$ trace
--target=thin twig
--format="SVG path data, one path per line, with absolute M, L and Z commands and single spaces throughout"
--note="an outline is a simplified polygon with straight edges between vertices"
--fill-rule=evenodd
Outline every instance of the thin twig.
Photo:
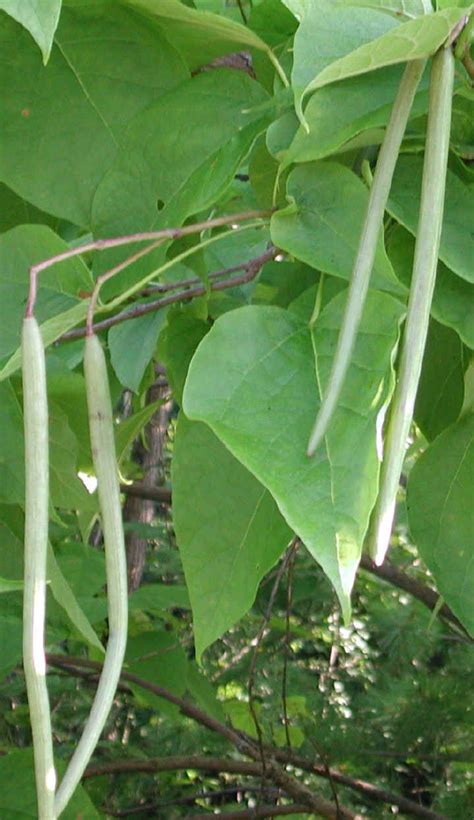
M 177 302 L 187 300 L 206 295 L 208 291 L 204 285 L 200 285 L 166 296 L 161 299 L 145 304 L 140 304 L 113 316 L 98 322 L 89 329 L 95 333 L 106 330 L 124 321 L 129 321 L 152 312 L 155 312 Z M 268 261 L 274 258 L 278 251 L 272 247 L 259 256 L 248 262 L 244 274 L 224 280 L 210 282 L 209 291 L 219 291 L 249 283 L 257 276 L 262 266 Z M 64 342 L 83 337 L 87 334 L 87 328 L 83 327 L 71 330 L 62 335 L 58 341 Z
M 247 18 L 243 7 L 242 0 L 237 0 L 237 4 L 242 18 L 244 24 L 247 25 Z
M 288 562 L 287 583 L 287 594 L 285 620 L 285 632 L 284 641 L 283 662 L 282 685 L 281 696 L 285 734 L 287 747 L 291 750 L 292 746 L 289 728 L 289 723 L 287 703 L 287 685 L 288 659 L 291 635 L 290 628 L 290 620 L 292 604 L 293 582 L 293 573 L 296 554 L 296 548 L 292 553 Z
M 160 229 L 156 231 L 140 232 L 111 238 L 97 239 L 75 247 L 42 261 L 30 267 L 30 286 L 26 309 L 26 316 L 32 316 L 37 294 L 37 278 L 40 273 L 58 263 L 91 251 L 101 251 L 138 242 L 151 242 L 169 240 L 173 240 L 202 231 L 255 218 L 264 218 L 270 216 L 273 211 L 267 210 L 250 210 L 248 211 L 214 218 L 182 227 Z
M 266 760 L 263 745 L 263 735 L 254 704 L 254 688 L 257 657 L 261 642 L 268 625 L 271 615 L 276 597 L 282 578 L 288 567 L 289 563 L 293 556 L 298 544 L 298 540 L 294 538 L 284 557 L 276 574 L 266 610 L 256 637 L 253 642 L 254 644 L 254 649 L 251 660 L 248 681 L 248 689 L 249 707 L 257 734 L 261 761 L 264 775 L 265 773 Z
M 141 296 L 146 296 L 158 293 L 163 293 L 184 288 L 191 287 L 197 284 L 202 284 L 202 280 L 198 277 L 192 277 L 178 281 L 159 283 L 143 289 L 138 295 Z M 248 261 L 212 272 L 208 274 L 208 279 L 211 280 L 222 278 L 231 274 L 247 268 L 249 263 Z

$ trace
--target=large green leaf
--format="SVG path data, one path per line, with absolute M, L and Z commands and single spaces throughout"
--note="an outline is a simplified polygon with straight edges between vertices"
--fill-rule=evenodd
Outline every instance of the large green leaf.
M 464 373 L 466 365 L 463 344 L 458 335 L 451 329 L 431 319 L 425 350 L 421 375 L 417 393 L 414 417 L 417 424 L 427 439 L 432 440 L 457 419 L 460 414 L 464 397 Z
M 300 537 L 332 582 L 340 599 L 345 618 L 350 615 L 350 594 L 378 484 L 378 463 L 376 443 L 376 420 L 392 389 L 391 360 L 397 339 L 402 306 L 389 295 L 371 292 L 368 298 L 351 367 L 338 408 L 324 444 L 311 460 L 306 455 L 307 441 L 328 377 L 344 304 L 344 295 L 338 296 L 321 312 L 312 335 L 307 325 L 290 312 L 274 307 L 246 307 L 221 317 L 201 343 L 192 361 L 184 394 L 184 409 L 189 417 L 206 422 L 239 460 L 270 490 L 289 525 Z
M 332 162 L 318 162 L 295 168 L 288 177 L 287 195 L 291 204 L 285 209 L 274 213 L 271 222 L 271 234 L 274 244 L 315 268 L 327 273 L 346 279 L 350 278 L 368 199 L 368 192 L 361 180 L 346 167 Z M 380 237 L 375 258 L 373 277 L 374 286 L 396 293 L 404 292 L 396 278 Z
M 454 329 L 466 345 L 474 349 L 474 284 L 469 283 L 457 276 L 439 261 L 437 271 L 436 282 L 431 309 L 431 314 L 437 321 Z M 400 225 L 391 231 L 387 245 L 387 249 L 396 274 L 406 287 L 410 286 L 413 266 L 414 248 L 415 241 L 413 236 Z
M 259 582 L 283 552 L 291 537 L 291 533 L 270 494 L 223 445 L 207 426 L 189 421 L 181 414 L 178 424 L 173 456 L 173 519 L 192 606 L 196 649 L 198 661 L 206 648 L 245 614 L 253 604 Z
M 366 43 L 318 71 L 305 88 L 305 95 L 327 84 L 387 66 L 425 58 L 435 53 L 443 44 L 452 30 L 465 14 L 465 10 L 449 8 L 435 13 L 404 22 L 376 39 L 372 37 L 366 38 Z M 374 12 L 366 11 L 372 16 Z
M 38 45 L 42 53 L 44 63 L 47 63 L 53 43 L 54 34 L 58 23 L 61 9 L 62 0 L 0 0 L 0 8 L 5 11 L 26 29 L 27 29 Z
M 104 236 L 180 225 L 188 217 L 213 204 L 229 184 L 256 137 L 267 125 L 268 115 L 259 108 L 268 98 L 262 87 L 242 72 L 220 69 L 199 75 L 163 97 L 134 119 L 128 130 L 112 167 L 102 180 L 95 197 L 93 209 L 93 226 L 95 235 Z M 114 278 L 104 289 L 105 297 L 118 293 L 138 276 L 150 271 L 163 256 L 161 249 Z M 97 270 L 103 270 L 131 253 L 132 248 L 104 254 L 97 261 Z
M 302 117 L 301 99 L 304 93 L 312 81 L 335 62 L 349 54 L 362 45 L 370 42 L 392 29 L 397 24 L 389 15 L 369 9 L 338 5 L 331 0 L 284 0 L 286 4 L 295 15 L 300 23 L 294 39 L 294 58 L 292 74 L 292 85 L 295 95 L 295 103 L 298 116 Z
M 472 240 L 472 225 L 474 209 L 474 187 L 467 184 L 448 169 L 446 181 L 445 206 L 442 232 L 439 253 L 439 257 L 455 274 L 469 282 L 474 283 L 473 247 Z M 400 156 L 397 165 L 387 208 L 392 215 L 413 234 L 416 234 L 419 212 L 423 158 L 417 155 Z
M 0 178 L 19 194 L 38 207 L 80 225 L 89 225 L 91 201 L 99 180 L 113 161 L 125 127 L 133 116 L 188 76 L 188 72 L 180 56 L 158 30 L 145 25 L 140 18 L 117 4 L 107 3 L 63 9 L 48 67 L 44 68 L 37 50 L 28 34 L 15 23 L 6 19 L 0 30 L 0 46 L 3 57 L 0 67 L 0 84 L 3 90 L 0 118 Z
M 433 575 L 440 593 L 469 632 L 474 636 L 474 564 L 472 559 L 474 548 L 474 509 L 472 494 L 474 483 L 474 414 L 470 412 L 441 434 L 419 459 L 410 475 L 407 500 L 410 529 L 421 556 Z
M 14 228 L 0 236 L 0 361 L 17 349 L 20 342 L 21 326 L 29 285 L 29 267 L 33 264 L 67 250 L 67 245 L 49 227 L 37 225 L 23 225 Z M 90 290 L 92 281 L 90 274 L 83 262 L 77 257 L 54 266 L 40 274 L 36 314 L 40 323 L 66 310 L 78 300 L 81 290 Z
M 284 157 L 284 166 L 289 165 L 294 162 L 306 162 L 322 158 L 335 152 L 345 143 L 365 130 L 385 126 L 388 122 L 403 71 L 398 65 L 382 69 L 372 74 L 347 79 L 321 89 L 311 97 L 305 109 L 305 118 L 310 132 L 301 126 Z M 426 112 L 428 104 L 428 73 L 426 72 L 415 97 L 411 117 L 418 116 Z

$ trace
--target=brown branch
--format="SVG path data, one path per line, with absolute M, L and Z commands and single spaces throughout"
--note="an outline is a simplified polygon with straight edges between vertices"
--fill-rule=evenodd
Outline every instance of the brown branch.
M 182 714 L 214 732 L 224 737 L 241 753 L 254 759 L 250 766 L 260 766 L 259 772 L 263 771 L 259 759 L 260 751 L 252 738 L 227 726 L 187 701 L 177 696 L 160 686 L 144 680 L 123 670 L 121 677 L 122 682 L 131 682 L 153 693 L 178 706 Z M 332 767 L 330 771 L 332 780 L 357 792 L 365 797 L 390 805 L 396 805 L 406 814 L 430 820 L 447 820 L 447 818 L 421 806 L 414 802 L 365 781 L 347 776 Z M 289 763 L 311 774 L 328 779 L 327 767 L 314 763 L 285 750 L 264 746 L 273 759 L 287 765 Z M 78 657 L 48 654 L 47 661 L 50 666 L 58 667 L 72 674 L 83 668 L 99 671 L 102 667 L 101 663 Z M 267 775 L 278 785 L 291 794 L 279 780 L 275 778 L 271 763 L 267 762 Z M 139 766 L 149 762 L 139 759 L 134 765 Z M 332 813 L 328 816 L 336 818 L 332 802 L 330 806 Z M 305 803 L 300 794 L 297 801 Z M 122 761 L 129 766 L 131 761 Z M 350 813 L 340 817 L 351 817 Z M 116 760 L 113 765 L 120 765 Z M 252 770 L 253 775 L 257 770 Z
M 295 804 L 284 806 L 279 805 L 267 806 L 262 805 L 254 808 L 246 809 L 240 811 L 222 812 L 218 815 L 225 820 L 253 820 L 256 818 L 271 818 L 281 816 L 306 813 L 312 813 L 312 810 L 306 806 Z M 204 814 L 194 814 L 189 816 L 189 820 L 209 820 L 210 815 L 209 812 Z
M 99 776 L 119 774 L 147 773 L 193 769 L 216 774 L 223 773 L 234 774 L 244 776 L 261 776 L 262 770 L 261 764 L 257 762 L 242 761 L 203 755 L 180 755 L 174 756 L 143 759 L 117 760 L 88 766 L 83 776 L 86 779 Z
M 193 277 L 173 282 L 167 282 L 159 283 L 155 285 L 151 285 L 143 289 L 138 295 L 143 296 L 152 295 L 158 293 L 163 293 L 196 285 L 202 284 L 202 280 L 198 277 Z M 207 274 L 209 280 L 219 279 L 247 268 L 249 264 L 249 261 L 231 266 Z
M 407 592 L 422 603 L 433 612 L 438 607 L 440 596 L 436 591 L 412 578 L 405 572 L 386 560 L 382 566 L 376 566 L 368 556 L 364 554 L 362 556 L 360 565 L 363 569 L 406 592 Z M 450 608 L 444 602 L 436 613 L 453 625 L 459 630 L 472 642 L 472 639 Z
M 120 487 L 121 492 L 125 495 L 150 500 L 159 503 L 169 505 L 171 504 L 171 489 L 164 487 L 157 486 L 155 487 L 146 487 L 143 483 L 134 483 L 130 484 L 121 484 Z
M 152 312 L 155 312 L 177 302 L 187 300 L 206 295 L 208 291 L 219 291 L 245 284 L 253 280 L 258 274 L 262 266 L 268 261 L 274 258 L 278 251 L 273 247 L 247 263 L 244 273 L 237 277 L 209 282 L 209 289 L 202 285 L 196 286 L 169 295 L 149 303 L 136 305 L 120 313 L 94 324 L 91 328 L 95 333 L 106 330 L 115 325 L 125 321 L 129 321 Z M 86 336 L 86 327 L 71 330 L 62 335 L 58 341 L 68 341 Z

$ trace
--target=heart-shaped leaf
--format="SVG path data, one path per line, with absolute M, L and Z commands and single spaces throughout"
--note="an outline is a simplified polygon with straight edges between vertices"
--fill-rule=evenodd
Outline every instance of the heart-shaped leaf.
M 249 306 L 226 314 L 219 319 L 201 343 L 191 363 L 184 394 L 184 409 L 189 417 L 206 422 L 229 449 L 271 492 L 290 527 L 297 533 L 331 580 L 339 597 L 346 621 L 350 615 L 350 594 L 378 484 L 378 463 L 376 441 L 377 418 L 392 389 L 391 362 L 397 339 L 402 306 L 390 296 L 372 292 L 368 298 L 353 359 L 341 400 L 324 444 L 311 460 L 306 455 L 307 441 L 328 377 L 345 301 L 345 293 L 333 299 L 321 313 L 313 333 L 298 317 L 280 308 Z

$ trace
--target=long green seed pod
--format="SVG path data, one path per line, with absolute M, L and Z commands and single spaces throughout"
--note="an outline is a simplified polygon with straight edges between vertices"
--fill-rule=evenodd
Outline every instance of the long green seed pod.
M 368 541 L 370 553 L 378 565 L 382 563 L 389 544 L 395 509 L 397 492 L 405 454 L 406 443 L 412 419 L 426 341 L 432 299 L 435 283 L 443 215 L 451 117 L 454 73 L 454 60 L 451 48 L 443 48 L 434 57 L 431 71 L 429 107 L 419 218 L 416 241 L 413 273 L 402 347 L 397 384 L 391 406 L 384 446 L 384 454 L 381 469 L 379 494 L 373 514 Z
M 101 345 L 96 335 L 86 336 L 84 361 L 92 454 L 97 479 L 105 549 L 109 634 L 105 659 L 96 694 L 87 723 L 56 795 L 55 808 L 58 815 L 62 812 L 72 795 L 92 755 L 111 709 L 121 672 L 126 647 L 128 620 L 127 576 L 121 506 L 114 438 L 112 409 L 105 358 Z
M 370 192 L 366 215 L 351 276 L 349 291 L 340 333 L 326 392 L 324 396 L 310 437 L 307 451 L 308 456 L 312 456 L 324 437 L 337 406 L 349 366 L 366 298 L 375 257 L 378 240 L 395 167 L 403 137 L 415 94 L 425 66 L 425 61 L 420 60 L 408 63 L 402 78 L 381 148 Z
M 23 637 L 23 661 L 33 741 L 38 817 L 42 820 L 53 820 L 56 777 L 54 766 L 50 710 L 46 680 L 46 665 L 44 643 L 45 608 L 46 602 L 46 571 L 48 532 L 49 476 L 48 455 L 48 415 L 44 347 L 36 319 L 30 316 L 24 319 L 22 333 L 22 354 L 25 450 L 25 521 L 24 554 Z

